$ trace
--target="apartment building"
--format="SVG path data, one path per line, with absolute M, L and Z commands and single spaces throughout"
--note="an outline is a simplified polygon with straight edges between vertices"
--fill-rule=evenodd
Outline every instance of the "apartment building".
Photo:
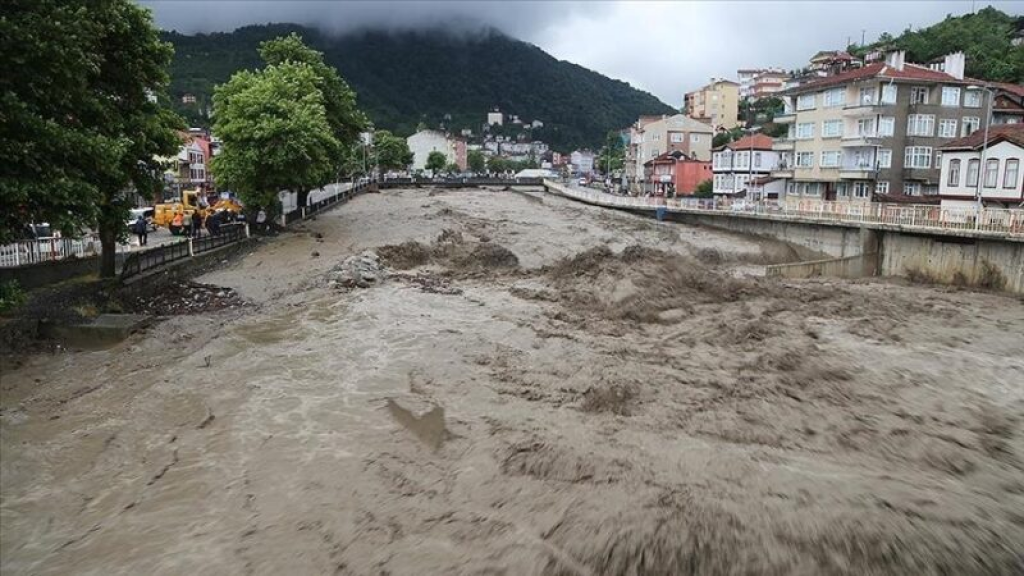
M 770 177 L 772 171 L 778 168 L 780 152 L 773 150 L 773 138 L 763 134 L 754 134 L 717 148 L 713 154 L 712 166 L 713 176 L 713 193 L 717 196 L 726 196 L 731 197 L 745 194 L 751 181 Z M 778 186 L 783 186 L 780 179 Z
M 715 128 L 732 129 L 738 125 L 739 84 L 730 80 L 712 78 L 709 84 L 684 96 L 684 108 L 686 115 L 693 119 L 706 123 Z
M 711 147 L 714 133 L 711 126 L 681 114 L 669 116 L 642 116 L 630 130 L 631 138 L 626 157 L 626 176 L 634 182 L 642 182 L 646 180 L 644 163 L 668 152 L 681 152 L 686 158 L 707 162 L 711 160 Z
M 809 197 L 830 200 L 868 201 L 880 197 L 890 201 L 921 201 L 928 197 L 938 200 L 941 145 L 976 131 L 982 125 L 984 88 L 964 78 L 964 54 L 956 53 L 945 56 L 944 71 L 906 62 L 904 52 L 893 52 L 881 61 L 789 89 L 783 93 L 786 109 L 774 122 L 790 124 L 787 137 L 776 140 L 773 148 L 781 154 L 779 167 L 772 176 L 786 179 L 786 197 Z
M 993 100 L 992 113 L 992 124 L 1003 124 L 1024 123 L 1024 86 L 1006 83 L 990 83 L 989 86 L 991 91 L 990 96 Z
M 1018 207 L 1024 203 L 1024 180 L 1021 166 L 1024 161 L 1024 123 L 995 125 L 989 128 L 987 141 L 984 130 L 979 130 L 963 138 L 952 141 L 941 147 L 941 159 L 940 198 L 943 207 L 975 207 L 979 194 L 985 206 L 1006 207 Z
M 752 99 L 754 100 L 768 96 L 783 90 L 785 83 L 789 76 L 785 71 L 779 68 L 766 68 L 762 69 L 742 69 L 737 71 L 739 83 L 738 94 L 740 100 Z
M 413 155 L 412 170 L 425 170 L 427 159 L 431 152 L 440 152 L 445 155 L 447 164 L 457 163 L 457 141 L 443 132 L 435 130 L 422 130 L 407 138 L 407 143 Z M 461 158 L 465 161 L 465 147 Z

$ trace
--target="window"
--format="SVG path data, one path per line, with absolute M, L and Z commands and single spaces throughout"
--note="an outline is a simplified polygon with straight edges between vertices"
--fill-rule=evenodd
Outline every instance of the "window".
M 860 88 L 858 101 L 860 105 L 871 105 L 875 103 L 876 91 L 874 87 L 868 87 L 864 88 Z
M 866 118 L 857 120 L 857 130 L 856 134 L 859 136 L 866 137 L 875 135 L 875 122 L 874 118 Z
M 944 119 L 939 121 L 939 137 L 944 138 L 956 138 L 957 119 Z
M 895 131 L 895 118 L 890 116 L 883 116 L 879 118 L 878 127 L 878 136 L 893 136 Z
M 745 169 L 748 168 L 749 152 L 742 151 L 734 153 L 734 168 L 741 168 Z
M 853 184 L 853 192 L 855 197 L 860 199 L 867 198 L 870 193 L 869 182 L 859 181 Z
M 879 168 L 891 168 L 892 153 L 892 149 L 879 149 L 877 153 L 877 160 Z
M 691 143 L 700 143 L 701 141 L 701 135 L 699 134 L 692 134 L 691 133 L 690 138 Z
M 841 151 L 823 151 L 821 154 L 821 159 L 820 166 L 823 168 L 833 168 L 839 166 L 841 155 Z
M 909 168 L 926 169 L 931 167 L 932 157 L 932 148 L 921 146 L 908 146 L 905 151 L 905 155 L 904 168 Z
M 799 96 L 797 100 L 797 110 L 809 110 L 815 108 L 815 102 L 816 94 L 805 94 Z
M 796 152 L 796 161 L 795 166 L 803 168 L 808 168 L 813 167 L 814 152 Z
M 822 138 L 834 137 L 838 137 L 842 135 L 842 120 L 825 120 L 822 125 Z
M 760 152 L 755 152 L 754 155 L 754 167 L 759 169 L 762 165 L 762 153 Z
M 797 124 L 796 133 L 796 139 L 809 139 L 813 138 L 814 134 L 814 129 L 815 123 L 812 122 L 808 123 L 803 123 Z
M 1007 159 L 1005 168 L 1003 183 L 1003 188 L 1012 189 L 1016 188 L 1019 170 L 1020 159 Z
M 952 159 L 949 164 L 949 171 L 947 183 L 949 187 L 958 187 L 960 181 L 961 159 Z
M 941 169 L 941 162 L 942 152 L 937 150 L 935 153 L 935 160 L 934 167 L 937 169 Z
M 886 181 L 876 182 L 875 189 L 875 194 L 888 194 L 889 190 L 889 182 Z
M 982 92 L 979 90 L 968 90 L 965 92 L 964 105 L 965 107 L 976 108 L 980 108 L 982 103 Z
M 903 194 L 909 196 L 915 196 L 920 195 L 920 184 L 917 182 L 905 182 L 903 188 Z
M 837 191 L 837 197 L 847 197 L 849 194 L 849 188 L 848 183 L 844 182 L 839 182 L 836 189 Z
M 823 102 L 824 107 L 828 108 L 841 106 L 845 104 L 845 88 L 837 88 L 835 89 L 824 91 Z
M 933 136 L 934 132 L 934 128 L 935 116 L 927 114 L 912 114 L 908 116 L 908 123 L 907 134 L 911 136 Z
M 959 106 L 960 100 L 960 88 L 956 87 L 943 87 L 941 95 L 941 106 Z
M 929 98 L 929 91 L 927 87 L 911 87 L 911 104 L 928 104 Z
M 976 159 L 972 159 L 968 161 L 966 177 L 966 187 L 977 187 L 979 179 L 980 160 Z
M 985 188 L 995 188 L 997 184 L 999 165 L 1000 161 L 997 159 L 988 159 L 985 166 L 984 185 Z
M 670 141 L 673 143 L 681 143 L 684 141 L 683 134 L 677 133 L 671 133 L 670 136 Z
M 980 118 L 976 117 L 964 117 L 962 120 L 962 125 L 961 136 L 966 136 L 974 132 L 979 129 L 980 123 Z
M 881 104 L 892 104 L 896 103 L 898 90 L 896 85 L 892 84 L 887 84 L 882 86 L 881 99 Z
M 659 141 L 660 139 L 660 134 L 657 134 L 657 133 L 653 135 L 653 141 Z

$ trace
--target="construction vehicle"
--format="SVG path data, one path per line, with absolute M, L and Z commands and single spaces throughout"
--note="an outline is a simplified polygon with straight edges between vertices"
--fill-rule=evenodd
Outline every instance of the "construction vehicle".
M 233 218 L 242 212 L 242 205 L 233 198 L 221 198 L 211 206 L 200 206 L 200 190 L 182 190 L 180 199 L 173 202 L 157 204 L 154 209 L 153 224 L 158 227 L 167 227 L 173 235 L 182 235 L 190 225 L 192 214 L 198 210 L 204 221 L 209 215 L 222 211 L 228 211 Z

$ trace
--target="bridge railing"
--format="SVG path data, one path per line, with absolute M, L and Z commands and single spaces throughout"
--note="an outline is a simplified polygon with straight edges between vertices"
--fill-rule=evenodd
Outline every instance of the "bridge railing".
M 925 230 L 948 230 L 975 233 L 979 232 L 1024 237 L 1024 209 L 981 208 L 980 212 L 976 207 L 942 207 L 938 205 L 916 205 L 861 202 L 846 202 L 800 199 L 782 202 L 772 201 L 754 202 L 742 199 L 711 199 L 620 196 L 567 184 L 548 181 L 547 185 L 552 185 L 567 196 L 598 205 L 640 209 L 652 209 L 663 207 L 669 211 L 722 213 L 759 215 L 775 219 L 800 219 L 839 224 L 875 224 Z
M 87 237 L 79 239 L 49 237 L 36 239 L 18 241 L 0 246 L 0 268 L 10 268 L 45 262 L 61 260 L 68 258 L 91 256 L 100 252 L 100 247 L 98 239 L 93 237 Z

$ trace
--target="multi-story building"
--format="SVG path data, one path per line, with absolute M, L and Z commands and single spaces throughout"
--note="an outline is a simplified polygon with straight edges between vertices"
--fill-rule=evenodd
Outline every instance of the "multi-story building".
M 642 116 L 631 130 L 632 137 L 627 152 L 625 175 L 634 182 L 642 182 L 646 180 L 644 164 L 648 161 L 668 152 L 680 152 L 688 158 L 707 162 L 711 160 L 711 145 L 714 133 L 711 126 L 680 114 L 669 116 Z
M 712 178 L 711 166 L 710 162 L 689 159 L 682 152 L 672 151 L 661 155 L 644 163 L 645 176 L 644 192 L 651 195 L 676 197 L 681 196 L 692 196 L 701 182 Z
M 780 165 L 772 176 L 786 179 L 786 197 L 810 197 L 831 200 L 868 201 L 876 196 L 895 201 L 924 196 L 937 197 L 939 182 L 939 147 L 953 139 L 969 134 L 981 126 L 984 89 L 965 79 L 963 52 L 947 55 L 943 72 L 904 61 L 904 52 L 892 52 L 884 60 L 792 88 L 784 92 L 785 112 L 775 118 L 775 123 L 789 123 L 788 135 L 775 141 L 773 149 L 781 153 Z
M 495 109 L 487 113 L 486 122 L 487 126 L 497 125 L 499 126 L 503 125 L 504 117 L 503 113 L 499 109 L 495 108 Z
M 989 83 L 990 92 L 989 96 L 993 98 L 992 109 L 992 124 L 1003 124 L 1024 123 L 1024 86 L 1006 83 Z
M 753 134 L 715 149 L 712 162 L 713 176 L 713 191 L 716 196 L 726 196 L 730 197 L 744 195 L 750 197 L 754 194 L 747 194 L 750 182 L 757 179 L 768 177 L 779 165 L 780 152 L 774 151 L 772 138 L 763 134 Z M 782 181 L 774 186 L 783 187 Z
M 595 154 L 588 150 L 575 150 L 570 155 L 570 162 L 573 173 L 583 175 L 591 175 L 594 171 L 594 166 Z
M 1009 207 L 1018 207 L 1024 204 L 1024 180 L 1021 166 L 1024 161 L 1024 123 L 994 125 L 989 128 L 987 141 L 984 128 L 964 137 L 941 146 L 941 162 L 940 195 L 942 207 L 975 207 L 979 197 L 986 206 Z
M 779 68 L 766 68 L 762 69 L 742 69 L 737 71 L 739 83 L 738 95 L 740 100 L 757 99 L 782 90 L 785 82 L 789 76 L 785 71 Z
M 445 155 L 447 164 L 453 164 L 458 160 L 457 153 L 457 140 L 451 138 L 445 133 L 435 130 L 422 130 L 407 138 L 407 143 L 413 155 L 412 170 L 425 170 L 427 159 L 431 152 L 440 152 Z M 463 160 L 466 155 L 463 151 Z
M 709 84 L 692 92 L 686 93 L 684 97 L 684 110 L 686 115 L 693 119 L 705 122 L 715 128 L 731 129 L 738 125 L 739 84 L 730 80 L 712 78 Z

